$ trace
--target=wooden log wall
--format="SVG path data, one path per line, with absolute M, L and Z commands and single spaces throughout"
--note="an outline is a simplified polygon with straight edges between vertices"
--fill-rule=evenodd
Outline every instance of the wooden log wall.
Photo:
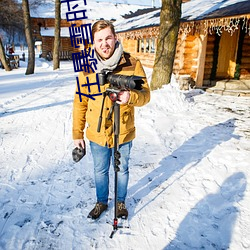
M 54 37 L 49 37 L 45 36 L 43 37 L 42 38 L 42 57 L 45 58 L 46 58 L 46 57 L 48 53 L 53 51 L 53 49 Z
M 122 39 L 120 42 L 122 43 L 124 51 L 128 52 L 132 54 L 135 54 L 136 52 L 137 42 L 136 40 L 128 39 L 130 40 Z
M 173 69 L 173 73 L 177 75 L 177 76 L 184 75 L 189 75 L 193 80 L 196 79 L 197 69 L 197 60 L 199 51 L 198 40 L 197 42 L 198 37 L 194 35 L 186 35 L 188 36 L 179 35 L 178 37 L 176 51 L 174 65 Z
M 144 66 L 149 68 L 153 68 L 154 64 L 155 56 L 155 54 L 145 53 L 146 54 L 141 53 L 137 53 L 134 55 L 133 56 L 139 59 Z
M 145 67 L 153 68 L 155 57 L 155 53 L 150 53 L 145 51 L 143 52 L 139 51 L 138 53 L 139 40 L 131 39 L 120 39 L 121 42 L 123 46 L 124 51 L 128 52 L 133 56 L 136 58 L 138 58 Z
M 183 64 L 184 60 L 182 51 L 184 50 L 185 42 L 185 36 L 181 35 L 179 35 L 177 41 L 175 57 L 173 68 L 173 73 L 177 75 L 178 75 L 180 70 L 183 68 Z
M 177 46 L 173 69 L 173 73 L 179 75 L 190 75 L 191 78 L 195 79 L 197 71 L 197 59 L 199 50 L 197 41 L 198 37 L 194 35 L 183 36 L 183 34 L 179 34 L 177 42 Z M 151 35 L 147 37 L 146 34 L 142 38 L 132 39 L 126 39 L 126 37 L 120 36 L 120 40 L 123 46 L 124 50 L 130 53 L 135 57 L 139 59 L 145 67 L 153 68 L 154 64 L 155 57 L 155 53 L 150 53 L 145 50 L 141 51 L 138 49 L 139 43 L 144 43 L 144 48 L 145 46 L 146 39 L 152 39 Z M 157 39 L 155 39 L 155 47 L 157 44 Z
M 198 40 L 197 36 L 193 35 L 189 35 L 191 36 L 187 36 L 185 44 L 184 58 L 184 62 L 183 69 L 180 73 L 183 74 L 189 74 L 192 79 L 194 79 L 196 78 L 197 66 L 197 60 L 199 52 Z
M 55 25 L 55 19 L 53 18 L 31 18 L 32 26 L 33 29 L 38 30 L 39 30 L 39 27 L 45 27 L 43 28 L 50 27 L 54 27 Z M 77 23 L 75 24 L 80 25 L 84 23 L 84 21 L 80 20 L 69 22 L 65 19 L 62 19 L 61 22 L 61 27 L 70 27 L 72 23 Z
M 250 37 L 249 35 L 245 35 L 242 48 L 242 56 L 240 68 L 240 79 L 250 79 Z
M 47 36 L 43 36 L 45 37 L 42 37 L 42 57 L 45 58 L 46 58 L 49 52 L 52 52 L 53 54 L 54 37 Z M 75 53 L 80 51 L 84 49 L 84 46 L 82 45 L 81 44 L 80 48 L 76 48 L 72 47 L 71 43 L 70 38 L 66 37 L 62 37 L 61 40 L 60 49 L 58 50 L 63 51 L 64 51 L 72 53 Z

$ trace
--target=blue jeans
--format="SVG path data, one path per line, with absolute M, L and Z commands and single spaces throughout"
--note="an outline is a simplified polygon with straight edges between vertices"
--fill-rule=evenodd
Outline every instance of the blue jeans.
M 111 160 L 113 164 L 114 148 L 110 148 L 101 146 L 95 143 L 90 141 L 90 145 L 91 151 L 93 157 L 94 165 L 94 170 L 96 190 L 97 202 L 101 202 L 105 204 L 109 203 L 108 202 L 109 190 L 109 172 Z M 119 145 L 119 151 L 121 155 L 120 161 L 121 163 L 119 166 L 120 170 L 118 173 L 118 187 L 117 200 L 124 203 L 127 193 L 127 189 L 129 176 L 128 163 L 130 155 L 130 151 L 132 146 L 132 141 L 126 143 Z

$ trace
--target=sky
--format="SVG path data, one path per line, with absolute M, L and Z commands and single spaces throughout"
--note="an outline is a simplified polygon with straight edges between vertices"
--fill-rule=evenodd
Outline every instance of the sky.
M 72 103 L 75 90 L 75 76 L 72 61 L 61 62 L 60 69 L 53 71 L 53 64 L 39 57 L 37 52 L 35 74 L 25 75 L 27 62 L 20 61 L 20 67 L 9 72 L 0 69 L 0 250 L 32 250 L 36 249 L 73 250 L 111 249 L 130 250 L 170 250 L 217 249 L 243 250 L 250 249 L 250 212 L 249 208 L 250 200 L 250 98 L 225 96 L 206 93 L 199 89 L 179 90 L 177 79 L 173 77 L 170 84 L 151 92 L 151 100 L 147 105 L 136 109 L 135 115 L 136 127 L 136 138 L 133 142 L 130 161 L 130 176 L 126 204 L 129 214 L 127 221 L 119 221 L 124 227 L 118 229 L 112 240 L 110 237 L 114 215 L 114 171 L 110 168 L 110 187 L 109 208 L 97 222 L 90 222 L 86 217 L 95 204 L 95 189 L 93 171 L 93 163 L 88 140 L 86 140 L 87 155 L 78 163 L 74 163 L 72 159 L 73 144 L 71 131 L 72 123 Z M 145 68 L 149 84 L 153 70 Z M 16 48 L 16 53 L 24 53 Z

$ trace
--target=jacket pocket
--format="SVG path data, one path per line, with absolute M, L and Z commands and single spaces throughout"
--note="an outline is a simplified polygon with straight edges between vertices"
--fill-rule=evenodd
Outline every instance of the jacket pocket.
M 123 134 L 128 132 L 134 129 L 134 109 L 132 108 L 127 107 L 123 110 L 121 110 L 122 112 L 121 111 L 120 129 L 120 133 Z

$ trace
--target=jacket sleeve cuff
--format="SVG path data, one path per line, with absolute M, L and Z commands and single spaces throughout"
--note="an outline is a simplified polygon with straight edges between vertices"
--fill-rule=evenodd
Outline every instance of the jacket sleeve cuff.
M 73 131 L 73 140 L 82 139 L 84 138 L 84 133 L 82 132 L 77 131 Z

